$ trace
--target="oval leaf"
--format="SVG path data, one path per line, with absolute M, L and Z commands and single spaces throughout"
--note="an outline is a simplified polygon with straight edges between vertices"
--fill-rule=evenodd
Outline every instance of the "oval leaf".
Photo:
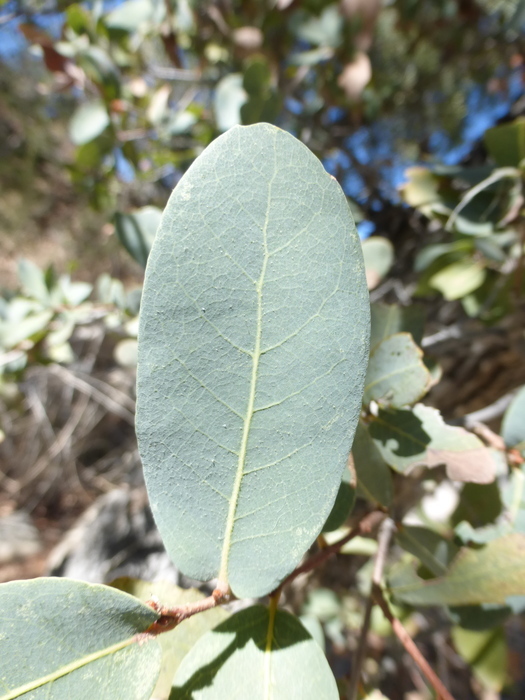
M 335 680 L 322 650 L 296 618 L 285 611 L 270 612 L 266 607 L 256 606 L 241 611 L 199 640 L 183 661 L 175 676 L 170 700 L 189 700 L 197 697 L 201 700 L 230 700 L 234 698 L 249 698 L 253 700 L 288 700 L 293 697 L 303 700 L 338 700 L 339 696 Z
M 388 273 L 394 262 L 394 249 L 392 243 L 386 238 L 379 236 L 374 236 L 362 241 L 362 246 L 365 264 L 367 282 L 369 289 L 374 289 L 379 283 Z
M 421 350 L 414 342 L 409 333 L 398 333 L 387 338 L 375 347 L 371 353 L 365 385 L 364 403 L 368 403 L 372 400 L 397 408 L 405 405 L 414 403 L 424 395 L 430 387 L 432 380 L 430 375 L 422 360 L 423 354 Z
M 159 617 L 152 609 L 130 596 L 105 586 L 89 584 L 67 579 L 45 578 L 3 584 L 0 588 L 0 614 L 3 622 L 0 643 L 0 664 L 1 700 L 23 699 L 84 700 L 146 700 L 150 698 L 160 670 L 161 656 L 160 646 L 154 638 L 137 638 Z
M 236 128 L 216 140 L 191 166 L 170 199 L 150 255 L 142 301 L 139 341 L 137 432 L 152 507 L 167 550 L 183 573 L 201 580 L 219 577 L 239 597 L 261 596 L 274 589 L 295 566 L 320 531 L 334 503 L 360 411 L 369 335 L 369 307 L 360 245 L 344 194 L 318 161 L 300 142 L 277 128 L 265 124 Z
M 70 137 L 74 144 L 79 146 L 88 143 L 100 135 L 110 123 L 110 119 L 106 108 L 102 100 L 95 100 L 79 105 L 72 118 L 69 127 Z
M 445 298 L 450 301 L 462 298 L 479 288 L 485 280 L 486 276 L 486 271 L 483 265 L 479 263 L 467 260 L 454 263 L 444 268 L 432 276 L 429 281 L 429 285 L 433 288 L 441 292 Z

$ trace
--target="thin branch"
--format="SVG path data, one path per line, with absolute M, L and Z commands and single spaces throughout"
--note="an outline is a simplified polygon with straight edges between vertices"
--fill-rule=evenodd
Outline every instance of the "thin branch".
M 425 677 L 436 693 L 438 700 L 455 700 L 451 694 L 428 663 L 400 621 L 394 617 L 379 585 L 373 583 L 373 596 L 375 601 L 379 606 L 391 624 L 394 632 L 405 649 L 417 665 Z
M 372 578 L 372 589 L 368 598 L 360 634 L 358 646 L 352 666 L 352 674 L 348 694 L 348 700 L 356 700 L 357 696 L 362 667 L 365 659 L 370 622 L 372 609 L 375 601 L 373 594 L 375 586 L 380 586 L 382 579 L 385 562 L 392 535 L 395 529 L 395 524 L 391 518 L 386 518 L 380 526 L 378 537 L 378 548 L 376 553 Z
M 201 600 L 172 608 L 164 607 L 155 599 L 150 600 L 145 603 L 159 614 L 159 618 L 144 632 L 137 635 L 137 641 L 145 641 L 150 638 L 169 631 L 177 627 L 180 623 L 194 615 L 216 607 L 225 603 L 230 602 L 231 598 L 230 592 L 222 588 L 216 588 L 211 595 Z

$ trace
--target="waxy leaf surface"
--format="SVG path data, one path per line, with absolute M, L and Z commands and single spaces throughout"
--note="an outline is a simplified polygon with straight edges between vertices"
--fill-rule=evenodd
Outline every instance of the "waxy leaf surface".
M 369 332 L 369 307 L 361 249 L 344 193 L 309 150 L 289 134 L 265 123 L 249 127 L 236 127 L 216 140 L 193 164 L 176 188 L 168 204 L 149 258 L 142 302 L 139 345 L 137 435 L 154 515 L 170 556 L 185 574 L 203 580 L 218 577 L 240 598 L 268 594 L 296 566 L 321 529 L 334 503 L 359 415 L 367 360 Z
M 423 354 L 421 350 L 414 342 L 409 333 L 398 333 L 383 340 L 372 351 L 365 384 L 365 390 L 363 400 L 366 405 L 373 399 L 384 406 L 399 408 L 405 405 L 414 403 L 422 397 L 428 390 L 431 384 L 431 377 L 422 360 Z
M 322 649 L 293 615 L 283 611 L 272 612 L 265 607 L 255 606 L 239 612 L 200 639 L 184 659 L 175 676 L 170 700 L 188 700 L 196 698 L 202 700 L 272 700 L 337 700 L 339 696 L 336 683 Z
M 157 639 L 140 639 L 136 636 L 145 631 L 159 617 L 152 609 L 131 596 L 111 588 L 68 579 L 45 578 L 7 583 L 0 586 L 0 616 L 2 620 L 0 638 L 0 700 L 10 700 L 21 697 L 27 700 L 149 700 L 160 670 L 161 652 Z

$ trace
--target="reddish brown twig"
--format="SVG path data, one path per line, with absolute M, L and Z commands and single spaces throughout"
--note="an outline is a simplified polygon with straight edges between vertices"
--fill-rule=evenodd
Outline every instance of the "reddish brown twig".
M 391 624 L 394 632 L 405 649 L 420 669 L 423 674 L 436 693 L 439 700 L 455 700 L 423 656 L 421 652 L 402 624 L 392 613 L 388 604 L 379 585 L 373 584 L 373 596 L 374 600 L 379 606 Z
M 149 600 L 146 604 L 153 608 L 160 616 L 145 632 L 137 636 L 143 639 L 149 638 L 169 631 L 173 629 L 183 621 L 196 614 L 206 611 L 231 600 L 231 594 L 222 588 L 214 589 L 211 595 L 201 600 L 172 608 L 165 607 L 161 605 L 155 600 Z
M 372 588 L 366 606 L 361 629 L 359 641 L 352 666 L 352 674 L 348 691 L 348 696 L 349 700 L 354 700 L 357 696 L 359 683 L 361 675 L 361 671 L 365 658 L 369 628 L 374 600 L 373 596 L 374 586 L 379 586 L 382 580 L 384 567 L 392 535 L 395 529 L 395 525 L 391 518 L 386 518 L 381 524 L 378 536 L 378 548 L 375 556 L 374 567 L 372 575 Z

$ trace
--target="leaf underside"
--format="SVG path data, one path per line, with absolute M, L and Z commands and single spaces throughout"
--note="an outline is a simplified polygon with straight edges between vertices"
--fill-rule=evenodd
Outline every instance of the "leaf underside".
M 148 490 L 157 523 L 170 556 L 184 573 L 202 581 L 219 576 L 240 597 L 266 595 L 294 568 L 322 528 L 335 499 L 359 414 L 368 354 L 369 308 L 361 249 L 346 199 L 340 187 L 305 146 L 278 128 L 261 123 L 251 127 L 235 127 L 215 141 L 192 165 L 171 196 L 149 258 L 142 303 L 139 344 L 137 431 Z
M 0 663 L 0 700 L 10 700 L 21 697 L 25 700 L 131 700 L 148 700 L 155 686 L 160 669 L 161 653 L 158 642 L 152 639 L 138 643 L 136 635 L 146 630 L 158 617 L 154 611 L 130 596 L 105 586 L 89 584 L 68 579 L 43 578 L 0 585 L 1 644 Z

